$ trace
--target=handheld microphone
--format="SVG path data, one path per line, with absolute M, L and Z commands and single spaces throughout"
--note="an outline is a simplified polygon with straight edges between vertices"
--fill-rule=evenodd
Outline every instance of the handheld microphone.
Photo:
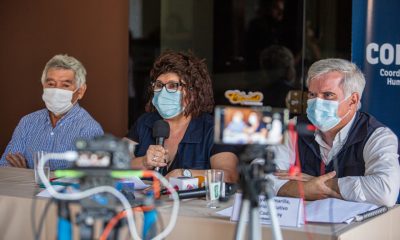
M 170 129 L 169 125 L 166 121 L 162 120 L 158 120 L 156 121 L 155 121 L 153 126 L 152 133 L 153 139 L 154 137 L 156 141 L 156 145 L 159 145 L 164 146 L 164 141 L 169 137 L 170 133 Z M 159 166 L 154 169 L 159 172 L 160 170 Z
M 178 195 L 179 199 L 196 198 L 206 197 L 207 192 L 205 187 L 198 188 L 187 190 L 177 190 L 177 186 L 176 188 L 176 192 Z M 223 202 L 224 202 L 228 201 L 231 196 L 236 193 L 237 189 L 238 189 L 238 185 L 234 183 L 225 183 L 225 190 L 221 190 L 223 191 L 219 200 Z M 161 192 L 162 195 L 169 195 L 170 193 L 167 189 L 163 189 Z
M 201 187 L 201 188 L 192 189 L 188 190 L 181 190 L 177 191 L 177 192 L 179 199 L 198 198 L 205 197 L 206 195 L 206 191 L 205 187 Z M 224 201 L 224 202 L 228 201 L 231 195 L 235 194 L 238 188 L 238 184 L 226 183 L 225 182 L 225 186 L 222 191 L 223 191 L 219 200 L 220 201 Z M 164 194 L 169 194 L 169 192 L 164 192 Z

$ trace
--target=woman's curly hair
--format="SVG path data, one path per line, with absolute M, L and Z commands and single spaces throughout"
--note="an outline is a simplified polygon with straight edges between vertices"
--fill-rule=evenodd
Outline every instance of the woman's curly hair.
M 190 52 L 187 53 L 168 50 L 161 54 L 156 60 L 150 73 L 150 78 L 152 82 L 155 82 L 160 75 L 168 73 L 174 73 L 178 75 L 183 87 L 186 91 L 182 102 L 187 104 L 184 111 L 184 115 L 187 116 L 197 117 L 206 111 L 210 113 L 213 111 L 214 103 L 211 79 L 204 59 L 199 59 Z M 154 95 L 152 85 L 149 85 L 148 92 L 149 99 L 146 105 L 146 111 L 156 111 L 155 107 L 152 104 L 152 99 Z

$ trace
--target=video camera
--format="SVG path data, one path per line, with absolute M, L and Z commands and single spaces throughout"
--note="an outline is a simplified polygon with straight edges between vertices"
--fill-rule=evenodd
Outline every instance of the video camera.
M 161 202 L 160 196 L 161 186 L 166 186 L 174 201 L 172 211 L 171 220 L 166 227 L 159 235 L 164 237 L 170 233 L 176 221 L 179 205 L 179 199 L 175 190 L 161 174 L 148 170 L 131 170 L 131 163 L 134 147 L 129 141 L 122 140 L 109 135 L 103 135 L 90 140 L 80 139 L 75 142 L 76 150 L 63 153 L 52 153 L 44 156 L 43 164 L 50 159 L 62 159 L 75 163 L 70 169 L 59 169 L 54 172 L 55 176 L 59 178 L 70 178 L 62 180 L 68 183 L 68 187 L 61 191 L 57 191 L 44 176 L 43 168 L 40 173 L 41 177 L 45 179 L 44 184 L 53 198 L 60 200 L 58 208 L 59 225 L 58 232 L 59 236 L 66 236 L 71 234 L 71 215 L 69 211 L 69 204 L 79 204 L 82 210 L 75 216 L 75 224 L 79 226 L 80 239 L 93 239 L 98 219 L 107 225 L 104 229 L 101 239 L 106 239 L 109 234 L 113 235 L 112 239 L 118 239 L 119 227 L 125 223 L 114 224 L 119 221 L 118 216 L 126 215 L 130 234 L 135 239 L 139 238 L 133 214 L 133 209 L 144 213 L 143 239 L 148 239 L 153 233 L 155 222 L 146 222 L 148 218 L 153 217 L 156 212 L 156 208 Z M 151 187 L 144 192 L 135 192 L 136 178 L 145 178 L 153 180 Z M 122 205 L 124 211 L 119 213 Z M 109 229 L 113 229 L 110 233 Z
M 114 187 L 116 184 L 116 180 L 111 176 L 112 170 L 127 170 L 131 169 L 131 161 L 134 149 L 134 146 L 128 142 L 117 138 L 111 135 L 107 134 L 89 140 L 85 139 L 79 139 L 75 142 L 76 150 L 78 154 L 78 158 L 74 163 L 73 169 L 85 173 L 79 180 L 80 189 L 85 190 L 100 186 L 110 186 Z M 103 214 L 106 209 L 113 209 L 117 204 L 115 198 L 108 194 L 98 194 L 93 197 L 81 200 L 81 205 L 85 208 L 97 213 Z

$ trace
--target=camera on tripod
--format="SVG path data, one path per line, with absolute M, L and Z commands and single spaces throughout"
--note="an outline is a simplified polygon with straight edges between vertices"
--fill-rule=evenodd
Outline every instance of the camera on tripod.
M 259 197 L 265 195 L 273 227 L 273 232 L 275 239 L 282 239 L 277 220 L 276 212 L 268 174 L 275 173 L 274 152 L 268 147 L 272 145 L 278 145 L 283 143 L 286 129 L 289 122 L 289 111 L 286 109 L 282 109 L 267 107 L 243 107 L 217 106 L 215 110 L 215 125 L 214 140 L 216 144 L 235 145 L 242 145 L 243 147 L 239 157 L 240 188 L 242 193 L 242 198 L 239 221 L 236 230 L 236 239 L 242 239 L 245 231 L 245 219 L 250 219 L 250 231 L 248 231 L 250 239 L 261 239 L 261 235 L 259 217 Z
M 148 225 L 152 227 L 154 222 L 146 223 L 147 219 L 151 217 L 155 221 L 156 206 L 158 206 L 162 184 L 168 188 L 174 201 L 171 219 L 165 230 L 160 233 L 165 235 L 169 233 L 175 224 L 178 212 L 179 199 L 174 188 L 157 172 L 146 170 L 135 170 L 131 168 L 131 161 L 134 150 L 134 146 L 127 141 L 116 138 L 110 135 L 103 135 L 90 140 L 80 139 L 75 142 L 76 152 L 72 151 L 64 153 L 52 153 L 45 157 L 44 162 L 51 158 L 68 160 L 75 164 L 70 168 L 56 170 L 55 175 L 60 178 L 68 178 L 74 183 L 61 192 L 56 191 L 47 179 L 44 183 L 51 196 L 59 200 L 59 225 L 58 234 L 63 237 L 71 234 L 71 215 L 69 211 L 69 204 L 80 204 L 80 212 L 76 214 L 74 224 L 79 226 L 80 239 L 94 239 L 100 220 L 106 227 L 100 239 L 119 239 L 119 229 L 125 222 L 118 223 L 118 217 L 126 215 L 130 234 L 135 239 L 140 238 L 137 231 L 133 214 L 133 210 L 143 212 L 145 216 L 152 215 L 144 220 L 144 232 L 148 235 Z M 149 178 L 153 180 L 152 188 L 144 194 L 140 193 L 136 196 L 135 183 L 138 178 Z M 43 169 L 40 174 L 44 176 Z M 111 238 L 106 237 L 111 234 Z

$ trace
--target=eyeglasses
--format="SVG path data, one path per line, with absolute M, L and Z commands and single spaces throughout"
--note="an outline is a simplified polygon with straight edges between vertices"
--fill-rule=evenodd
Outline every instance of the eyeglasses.
M 182 83 L 178 82 L 168 82 L 165 84 L 159 81 L 157 81 L 152 83 L 153 91 L 155 92 L 159 92 L 165 87 L 167 91 L 167 92 L 172 93 L 177 92 L 180 86 L 182 86 Z

